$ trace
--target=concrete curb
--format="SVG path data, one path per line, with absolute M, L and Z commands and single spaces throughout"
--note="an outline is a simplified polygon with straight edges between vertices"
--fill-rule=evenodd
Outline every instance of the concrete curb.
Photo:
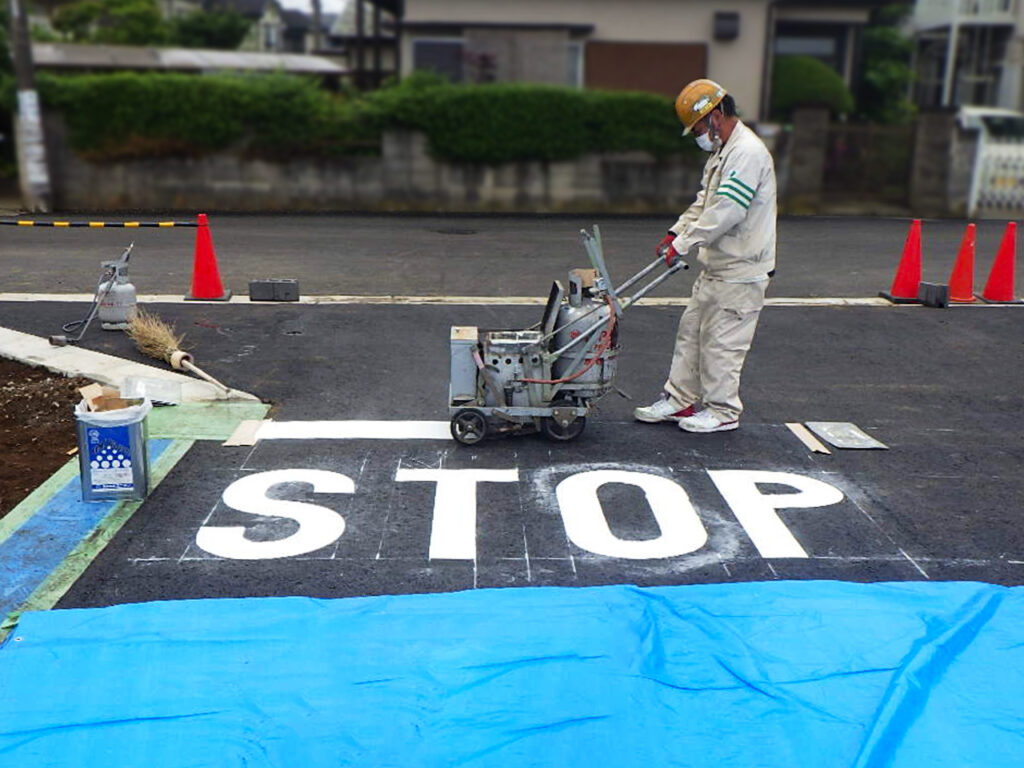
M 0 356 L 65 375 L 89 378 L 107 385 L 122 387 L 126 377 L 131 376 L 162 380 L 180 384 L 183 403 L 210 402 L 260 402 L 259 398 L 247 392 L 232 389 L 226 394 L 210 383 L 172 371 L 127 360 L 110 355 L 73 346 L 57 347 L 50 345 L 47 339 L 7 328 L 0 327 Z

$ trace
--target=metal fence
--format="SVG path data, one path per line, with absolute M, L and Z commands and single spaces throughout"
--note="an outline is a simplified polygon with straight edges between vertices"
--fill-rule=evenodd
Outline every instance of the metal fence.
M 903 206 L 908 205 L 914 146 L 914 129 L 913 125 L 901 126 L 879 125 L 832 124 L 827 133 L 823 189 L 823 197 L 829 203 L 858 202 L 872 202 Z
M 1020 216 L 1024 209 L 1024 139 L 984 137 L 979 143 L 970 190 L 969 214 L 1011 218 Z

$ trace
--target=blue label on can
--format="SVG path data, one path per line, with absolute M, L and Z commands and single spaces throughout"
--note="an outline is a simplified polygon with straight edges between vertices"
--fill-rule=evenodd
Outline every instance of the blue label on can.
M 129 490 L 134 489 L 133 462 L 130 447 L 130 435 L 129 426 L 103 427 L 89 426 L 86 431 L 88 456 L 90 469 L 90 485 L 92 490 Z

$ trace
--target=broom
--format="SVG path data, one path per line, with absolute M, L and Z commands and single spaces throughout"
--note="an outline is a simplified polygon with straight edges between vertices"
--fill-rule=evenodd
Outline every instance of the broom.
M 154 315 L 139 308 L 130 321 L 127 333 L 135 343 L 140 352 L 148 356 L 167 362 L 176 370 L 186 370 L 222 389 L 226 394 L 230 389 L 194 364 L 192 355 L 179 349 L 185 336 L 176 333 L 173 327 Z

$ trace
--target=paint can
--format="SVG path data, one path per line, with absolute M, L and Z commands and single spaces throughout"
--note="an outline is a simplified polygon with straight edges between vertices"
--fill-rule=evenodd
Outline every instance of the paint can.
M 150 485 L 146 427 L 146 417 L 153 406 L 147 398 L 141 404 L 108 411 L 90 412 L 85 399 L 76 406 L 77 431 L 82 498 L 85 502 L 129 499 L 140 500 L 146 497 Z

